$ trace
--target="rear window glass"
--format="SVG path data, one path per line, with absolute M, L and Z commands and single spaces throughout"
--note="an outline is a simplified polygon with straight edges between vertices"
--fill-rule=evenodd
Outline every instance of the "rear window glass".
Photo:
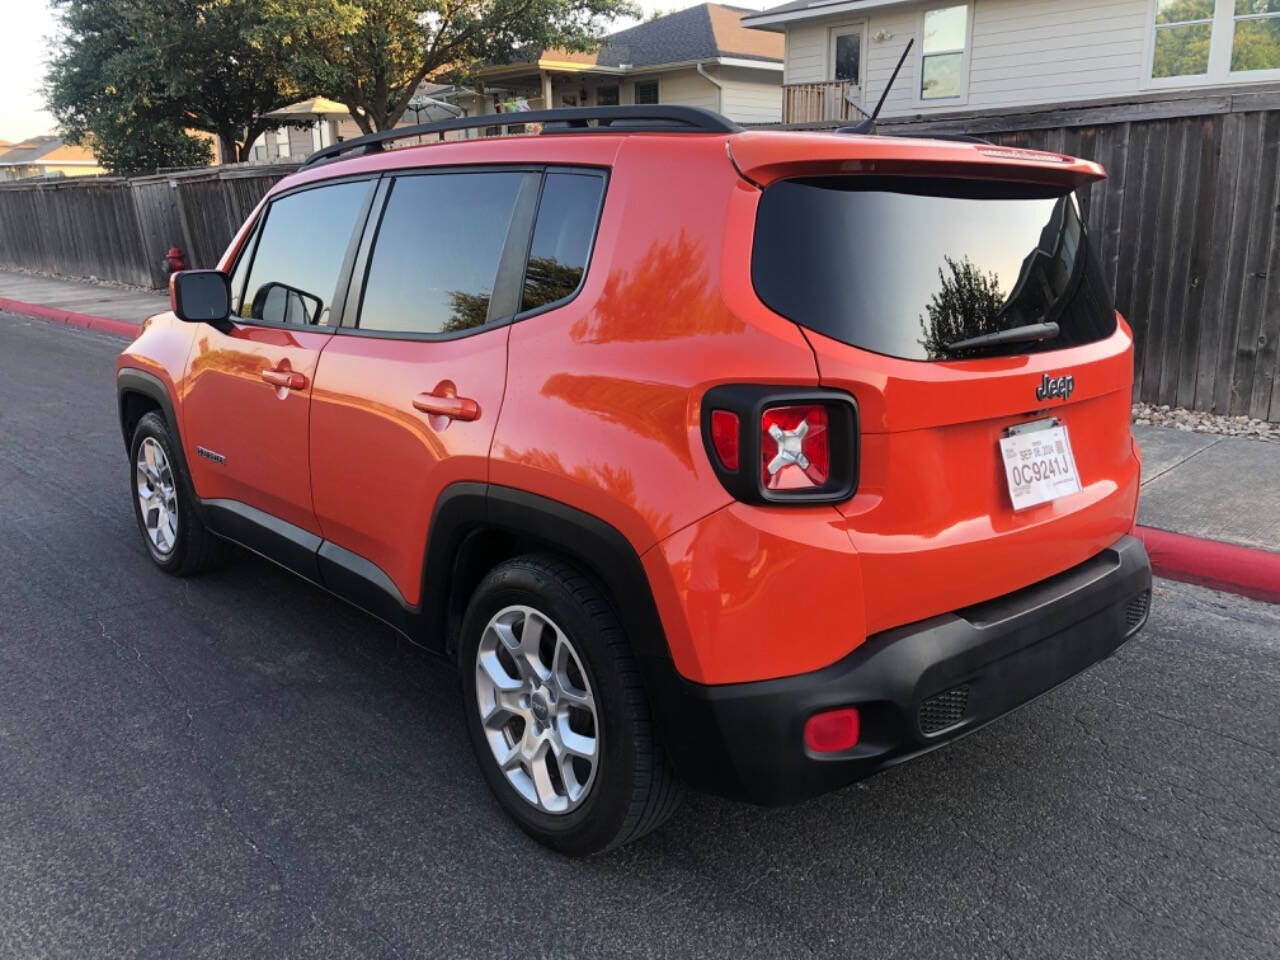
M 603 176 L 595 174 L 549 173 L 543 187 L 524 280 L 521 310 L 532 310 L 564 300 L 576 293 L 585 272 L 594 236 L 604 184 Z
M 1114 306 L 1073 195 L 1045 195 L 1044 190 L 999 184 L 900 178 L 863 177 L 784 181 L 766 188 L 758 209 L 752 268 L 756 294 L 773 310 L 814 331 L 869 351 L 912 360 L 934 360 L 1054 350 L 1104 339 L 1116 329 Z M 1059 334 L 1053 339 L 958 349 L 946 345 L 1001 331 L 1050 322 L 1058 324 Z

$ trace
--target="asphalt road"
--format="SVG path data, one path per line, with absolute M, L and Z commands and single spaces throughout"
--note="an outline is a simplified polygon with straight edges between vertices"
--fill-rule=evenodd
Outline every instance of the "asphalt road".
M 585 863 L 560 859 L 535 846 L 506 821 L 477 772 L 460 721 L 455 679 L 449 667 L 408 647 L 375 621 L 247 555 L 221 573 L 186 583 L 161 576 L 146 559 L 129 505 L 127 460 L 115 421 L 111 365 L 119 340 L 0 315 L 0 957 L 472 957 L 729 956 L 1277 958 L 1280 948 L 1280 608 L 1160 582 L 1150 626 L 1111 661 L 953 747 L 801 807 L 772 812 L 693 795 L 667 828 L 614 856 Z

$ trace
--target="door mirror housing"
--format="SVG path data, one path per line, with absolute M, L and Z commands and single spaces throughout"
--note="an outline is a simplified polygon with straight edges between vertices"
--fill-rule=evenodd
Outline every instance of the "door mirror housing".
M 170 278 L 170 302 L 173 313 L 182 321 L 197 323 L 214 323 L 228 319 L 231 311 L 231 298 L 230 283 L 227 274 L 221 271 L 204 269 L 175 272 Z

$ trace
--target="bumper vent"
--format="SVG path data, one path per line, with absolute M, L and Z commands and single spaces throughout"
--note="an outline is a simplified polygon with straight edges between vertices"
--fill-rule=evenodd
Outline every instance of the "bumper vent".
M 965 684 L 947 690 L 923 702 L 918 709 L 918 722 L 922 735 L 929 736 L 954 726 L 963 720 L 968 706 L 969 686 Z
M 1126 634 L 1130 634 L 1137 630 L 1145 621 L 1148 614 L 1150 598 L 1150 591 L 1145 591 L 1130 600 L 1127 605 L 1125 613 L 1126 621 Z

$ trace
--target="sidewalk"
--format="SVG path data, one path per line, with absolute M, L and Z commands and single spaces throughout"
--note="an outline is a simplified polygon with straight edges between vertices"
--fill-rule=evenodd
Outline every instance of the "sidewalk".
M 1136 426 L 1132 429 L 1143 454 L 1143 476 L 1139 518 L 1141 525 L 1220 542 L 1280 553 L 1280 444 L 1191 432 L 1156 426 Z
M 1143 481 L 1138 523 L 1157 574 L 1280 602 L 1280 443 L 1187 432 L 1160 426 L 1134 426 L 1134 433 L 1143 452 Z M 168 294 L 0 271 L 0 309 L 97 329 L 130 339 L 146 316 L 168 309 Z
M 0 271 L 0 309 L 130 337 L 146 317 L 168 309 L 169 304 L 167 292 L 121 287 L 71 279 L 55 278 Z

